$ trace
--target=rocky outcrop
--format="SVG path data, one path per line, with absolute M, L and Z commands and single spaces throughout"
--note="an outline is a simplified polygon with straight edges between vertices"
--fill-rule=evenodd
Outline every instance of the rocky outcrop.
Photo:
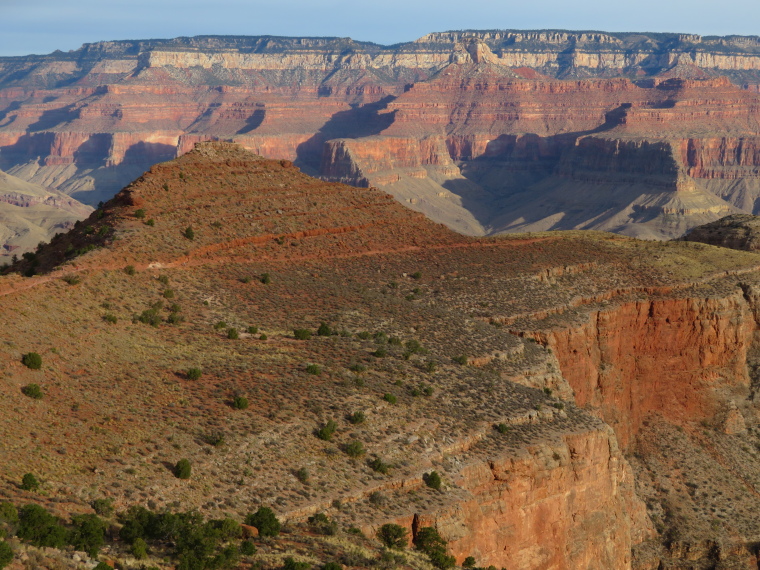
M 684 240 L 748 251 L 760 251 L 760 217 L 746 214 L 736 214 L 719 219 L 714 222 L 696 227 L 683 236 Z

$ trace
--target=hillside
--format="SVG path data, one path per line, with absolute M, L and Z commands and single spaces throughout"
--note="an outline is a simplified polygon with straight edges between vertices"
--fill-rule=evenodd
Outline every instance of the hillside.
M 381 187 L 412 208 L 468 236 L 562 229 L 595 229 L 652 239 L 674 239 L 690 228 L 733 213 L 759 214 L 760 48 L 757 37 L 706 37 L 672 34 L 492 30 L 433 33 L 413 41 L 389 47 L 343 38 L 215 37 L 103 42 L 42 56 L 0 58 L 0 168 L 24 180 L 58 190 L 92 206 L 106 200 L 154 164 L 177 157 L 202 140 L 229 140 L 268 158 L 292 160 L 306 172 L 337 181 Z
M 748 569 L 756 562 L 757 410 L 754 395 L 757 352 L 758 259 L 755 254 L 684 242 L 655 243 L 595 232 L 564 232 L 477 239 L 459 235 L 399 205 L 385 192 L 310 179 L 287 161 L 269 161 L 233 145 L 206 142 L 174 161 L 158 164 L 84 221 L 0 278 L 1 311 L 6 341 L 0 348 L 0 463 L 0 498 L 17 504 L 40 503 L 60 516 L 91 512 L 94 500 L 111 499 L 118 513 L 136 504 L 159 512 L 196 509 L 205 517 L 242 520 L 261 506 L 271 507 L 287 527 L 281 539 L 256 539 L 257 552 L 241 560 L 279 569 L 287 555 L 314 564 L 335 561 L 350 569 L 389 564 L 407 568 L 431 568 L 416 551 L 384 555 L 374 533 L 384 523 L 400 524 L 415 538 L 423 527 L 435 526 L 459 565 L 471 555 L 478 565 L 524 569 L 680 567 L 686 560 Z M 100 556 L 139 568 L 124 538 L 110 540 Z M 33 568 L 44 555 L 76 568 L 69 555 L 31 550 L 10 568 Z M 306 519 L 320 512 L 336 523 L 335 534 L 317 534 Z M 149 564 L 168 568 L 167 546 L 154 545 Z M 175 478 L 174 465 L 185 457 L 193 464 L 189 480 Z M 19 487 L 25 472 L 42 480 L 38 493 Z M 24 366 L 22 354 L 39 353 L 41 369 Z M 443 478 L 440 491 L 425 484 L 433 470 Z M 336 431 L 324 440 L 315 434 L 332 420 Z M 21 390 L 39 384 L 43 397 L 35 400 Z

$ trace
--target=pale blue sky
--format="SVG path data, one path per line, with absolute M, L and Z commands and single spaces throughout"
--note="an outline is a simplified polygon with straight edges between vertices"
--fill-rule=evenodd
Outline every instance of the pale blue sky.
M 756 0 L 734 0 L 728 3 L 715 0 L 637 0 L 633 3 L 610 0 L 385 0 L 369 2 L 362 0 L 183 0 L 0 0 L 0 55 L 17 55 L 76 49 L 83 43 L 104 40 L 161 38 L 210 34 L 228 35 L 349 36 L 355 39 L 387 44 L 413 40 L 429 32 L 456 29 L 533 29 L 550 28 L 616 31 L 663 31 L 697 33 L 704 35 L 760 35 L 760 2 Z

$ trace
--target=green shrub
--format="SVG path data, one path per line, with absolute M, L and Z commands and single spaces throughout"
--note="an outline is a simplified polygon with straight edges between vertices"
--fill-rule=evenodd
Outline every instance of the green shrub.
M 318 438 L 325 441 L 330 441 L 337 428 L 336 422 L 332 420 L 328 420 L 325 425 L 318 429 L 315 433 Z
M 43 399 L 43 393 L 39 385 L 34 383 L 29 383 L 31 384 L 25 385 L 22 389 L 22 393 L 27 396 L 34 399 Z
M 442 482 L 440 475 L 436 471 L 432 471 L 423 475 L 423 480 L 427 486 L 431 488 L 436 490 L 440 490 Z
M 182 315 L 177 311 L 172 311 L 167 318 L 167 323 L 170 324 L 175 325 L 173 324 L 178 324 L 184 321 L 184 316 Z
M 132 320 L 134 320 L 154 327 L 158 327 L 161 323 L 161 318 L 159 312 L 160 308 L 156 307 L 144 310 L 139 316 Z
M 112 516 L 114 513 L 113 499 L 107 498 L 100 498 L 102 499 L 97 499 L 92 502 L 91 505 L 96 514 L 107 518 Z
M 189 240 L 194 240 L 195 236 L 195 232 L 191 226 L 189 226 L 184 230 L 183 235 L 184 237 Z
M 240 551 L 242 555 L 247 556 L 251 556 L 255 554 L 257 550 L 253 542 L 249 541 L 250 540 L 246 540 L 241 543 L 240 547 Z
M 268 338 L 266 334 L 261 334 L 261 337 L 260 335 L 259 340 L 266 341 Z
M 271 278 L 269 273 L 263 273 L 260 278 L 260 282 L 263 284 L 270 284 L 271 282 Z
M 17 525 L 19 521 L 19 516 L 17 508 L 12 503 L 5 501 L 7 502 L 0 502 L 0 523 L 5 523 L 13 527 Z
M 41 547 L 50 547 L 60 549 L 64 547 L 67 541 L 68 533 L 65 527 L 61 525 L 58 519 L 49 513 L 41 506 L 34 504 L 29 504 L 21 508 L 19 512 L 19 527 L 16 535 L 21 539 L 28 541 L 32 544 Z
M 466 365 L 468 362 L 468 357 L 465 355 L 459 355 L 461 356 L 453 357 L 452 360 L 456 363 L 457 363 L 461 365 Z
M 354 363 L 349 366 L 349 370 L 359 373 L 365 372 L 368 368 L 366 366 L 360 363 Z
M 159 275 L 157 278 L 158 281 L 164 285 L 168 285 L 169 283 L 169 277 L 166 275 Z
M 378 348 L 378 349 L 371 353 L 371 355 L 377 358 L 382 358 L 386 356 L 387 356 L 387 350 L 384 348 Z
M 311 337 L 311 333 L 312 332 L 307 329 L 294 329 L 293 334 L 294 334 L 294 338 L 300 340 L 309 340 Z
M 227 333 L 227 338 L 233 340 L 235 340 L 239 338 L 239 334 L 236 328 L 228 328 Z
M 27 473 L 22 476 L 21 488 L 22 490 L 31 491 L 36 491 L 40 488 L 40 484 L 36 477 L 31 473 Z
M 343 566 L 338 563 L 334 562 L 328 562 L 322 566 L 322 570 L 343 570 Z
M 175 294 L 173 290 L 171 289 L 167 289 L 162 293 L 163 297 L 169 299 L 174 298 Z
M 361 442 L 355 440 L 349 443 L 344 446 L 344 451 L 349 457 L 354 458 L 358 458 L 365 454 L 365 450 Z
M 95 570 L 113 570 L 113 567 L 112 567 L 105 562 L 100 562 L 92 569 Z M 152 567 L 147 570 L 154 570 L 154 567 Z
M 148 551 L 147 544 L 143 538 L 137 538 L 133 543 L 130 550 L 132 554 L 136 559 L 141 560 L 145 559 L 148 555 Z
M 321 375 L 322 371 L 320 366 L 316 364 L 308 364 L 306 368 L 306 372 L 313 375 Z
M 139 209 L 134 212 L 134 217 L 140 219 L 146 218 L 145 217 L 146 213 L 144 209 Z
M 390 523 L 381 526 L 377 532 L 377 536 L 384 545 L 389 548 L 403 549 L 408 545 L 407 534 L 407 530 L 399 525 Z
M 39 370 L 42 365 L 42 358 L 38 353 L 34 352 L 30 352 L 22 355 L 22 363 L 30 369 L 35 370 Z
M 106 524 L 97 516 L 92 514 L 85 514 L 72 516 L 72 528 L 69 537 L 69 543 L 77 550 L 87 552 L 88 556 L 95 557 L 105 541 Z
M 247 330 L 248 333 L 252 335 L 257 334 L 258 332 L 258 327 L 254 326 L 249 326 Z
M 155 221 L 152 217 L 145 222 L 145 225 L 152 227 L 155 225 Z
M 202 374 L 202 372 L 200 368 L 194 367 L 187 370 L 186 375 L 189 380 L 197 380 L 201 378 Z
M 303 484 L 308 484 L 310 476 L 308 470 L 304 467 L 300 467 L 295 473 L 295 477 Z
M 271 509 L 267 507 L 260 507 L 256 513 L 250 514 L 245 518 L 245 524 L 252 526 L 258 529 L 260 537 L 273 537 L 279 534 L 281 527 L 280 523 Z
M 368 465 L 375 471 L 385 475 L 389 473 L 390 469 L 390 465 L 385 463 L 378 457 L 368 462 Z
M 76 285 L 80 283 L 81 282 L 81 278 L 79 276 L 75 275 L 68 275 L 62 278 L 62 280 L 68 284 L 71 285 Z
M 495 426 L 495 428 L 500 434 L 504 434 L 508 432 L 510 430 L 509 426 L 505 423 L 500 423 Z
M 431 396 L 434 392 L 434 387 L 432 386 L 425 386 L 422 391 L 423 391 L 423 394 L 428 397 Z
M 333 333 L 331 329 L 326 323 L 322 322 L 318 328 L 317 333 L 318 336 L 329 336 Z
M 368 339 L 372 336 L 370 332 L 368 331 L 362 331 L 358 333 L 357 332 L 357 337 L 363 340 L 367 340 Z
M 11 547 L 8 543 L 4 541 L 0 541 L 0 569 L 4 568 L 13 560 L 14 556 L 13 551 Z
M 130 276 L 135 275 L 136 271 L 135 267 L 133 265 L 129 265 L 124 268 L 124 273 Z
M 422 273 L 419 271 L 417 271 L 413 273 L 412 272 L 411 277 L 416 280 L 417 280 L 421 278 L 422 277 Z
M 103 318 L 105 321 L 111 324 L 114 324 L 118 322 L 118 319 L 114 314 L 110 313 L 106 313 Z
M 476 560 L 473 556 L 469 556 L 467 557 L 466 557 L 462 564 L 462 567 L 467 569 L 474 568 L 476 564 Z
M 357 425 L 363 423 L 366 419 L 364 412 L 360 411 L 356 411 L 348 416 L 348 421 L 352 424 Z
M 384 393 L 383 399 L 387 402 L 391 404 L 396 404 L 397 402 L 397 397 L 394 395 L 390 393 L 386 393 L 385 395 Z
M 249 402 L 247 398 L 243 396 L 236 396 L 233 400 L 232 406 L 234 409 L 243 410 L 247 409 L 249 405 Z
M 447 543 L 433 527 L 421 527 L 414 538 L 414 543 L 416 548 L 428 555 L 431 563 L 434 567 L 443 570 L 455 567 L 455 558 L 446 554 L 446 547 Z
M 224 321 L 219 321 L 214 325 L 214 329 L 219 330 L 226 328 L 227 328 L 227 323 Z
M 299 562 L 295 561 L 292 557 L 287 557 L 284 559 L 283 570 L 308 570 L 311 568 L 311 564 L 304 562 Z
M 189 479 L 191 475 L 191 465 L 188 459 L 184 458 L 178 461 L 174 468 L 174 473 L 177 478 L 182 479 Z

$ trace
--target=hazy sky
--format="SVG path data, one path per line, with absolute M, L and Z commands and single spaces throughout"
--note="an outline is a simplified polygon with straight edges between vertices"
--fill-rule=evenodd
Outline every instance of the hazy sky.
M 169 0 L 0 0 L 0 55 L 17 55 L 76 49 L 83 43 L 103 40 L 165 38 L 208 34 L 231 35 L 340 36 L 386 44 L 413 40 L 429 32 L 456 29 L 531 29 L 550 28 L 616 31 L 663 31 L 697 33 L 704 35 L 760 35 L 760 0 L 733 0 L 727 3 L 716 0 L 637 0 L 633 3 L 614 0 L 376 0 L 371 2 L 361 0 Z

